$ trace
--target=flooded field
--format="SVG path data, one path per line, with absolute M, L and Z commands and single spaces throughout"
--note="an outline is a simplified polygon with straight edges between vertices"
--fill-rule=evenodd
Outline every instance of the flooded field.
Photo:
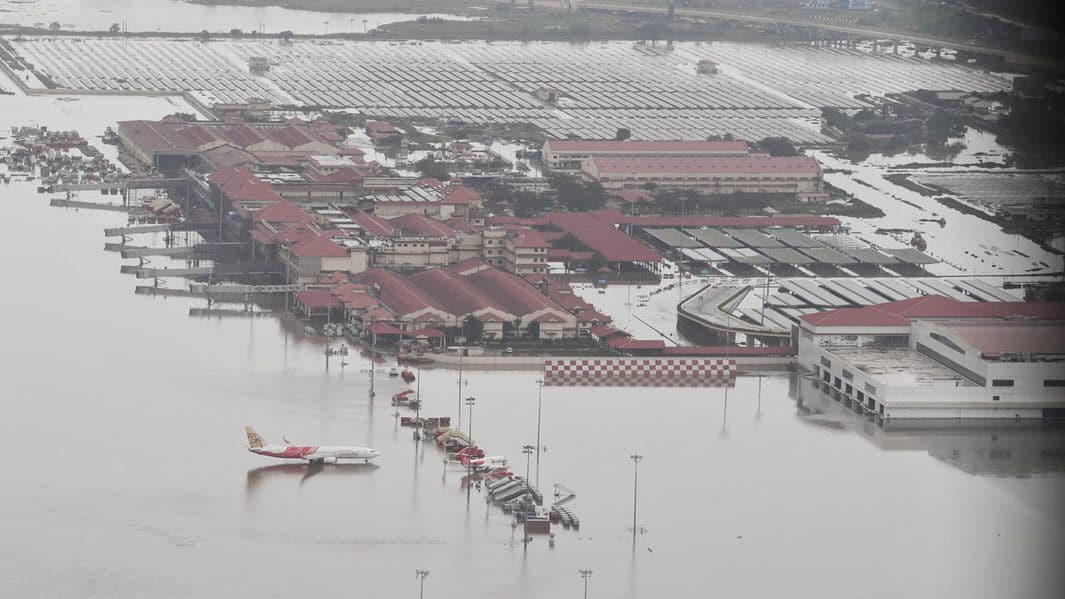
M 1046 197 L 1054 197 L 1055 193 L 1065 185 L 1065 177 L 1059 174 L 1042 174 L 967 172 L 926 172 L 914 175 L 912 179 L 922 185 L 944 190 L 969 204 L 973 205 L 990 214 L 1003 207 L 1011 204 L 1030 202 L 1033 198 Z
M 14 287 L 0 312 L 5 420 L 0 442 L 31 451 L 1 464 L 0 579 L 10 596 L 106 597 L 341 594 L 416 596 L 415 568 L 430 569 L 425 597 L 579 597 L 579 568 L 591 568 L 590 597 L 704 596 L 709 588 L 722 595 L 821 597 L 855 593 L 874 598 L 1006 596 L 1056 598 L 1065 584 L 1059 558 L 1065 551 L 1065 479 L 1056 438 L 1039 431 L 992 429 L 949 433 L 877 432 L 871 424 L 815 397 L 785 375 L 739 377 L 734 388 L 545 388 L 543 402 L 541 485 L 548 494 L 556 481 L 576 491 L 582 530 L 559 530 L 555 548 L 540 536 L 523 551 L 510 518 L 461 485 L 462 472 L 445 468 L 435 447 L 415 444 L 384 398 L 405 386 L 396 379 L 378 377 L 378 401 L 368 401 L 368 360 L 352 354 L 326 371 L 323 340 L 305 337 L 302 324 L 274 316 L 205 315 L 203 301 L 134 296 L 135 279 L 118 271 L 124 260 L 102 250 L 104 227 L 124 224 L 121 213 L 52 209 L 30 181 L 0 187 L 7 217 L 0 221 L 0 236 L 7 248 L 33 248 L 32 259 L 12 261 Z M 460 392 L 454 370 L 422 370 L 423 414 L 456 415 L 459 397 L 474 396 L 473 433 L 492 453 L 505 454 L 522 474 L 521 444 L 535 442 L 537 372 L 467 372 Z M 55 128 L 99 132 L 120 113 L 152 118 L 189 107 L 165 98 L 0 98 L 0 132 L 35 119 Z M 309 471 L 247 454 L 241 429 L 247 423 L 270 439 L 373 445 L 384 455 L 374 466 Z M 641 452 L 637 545 L 632 538 L 632 451 Z M 893 572 L 871 580 L 871 566 Z
M 20 53 L 61 87 L 73 90 L 119 90 L 145 92 L 192 92 L 208 101 L 238 102 L 263 97 L 283 104 L 355 109 L 385 117 L 430 117 L 471 123 L 530 122 L 554 137 L 612 138 L 619 126 L 629 128 L 636 139 L 700 139 L 725 133 L 751 140 L 780 135 L 809 145 L 831 141 L 819 131 L 820 105 L 850 107 L 864 104 L 847 94 L 874 94 L 944 86 L 973 91 L 996 91 L 1009 88 L 1008 78 L 949 63 L 844 50 L 791 47 L 769 48 L 734 43 L 678 44 L 672 50 L 620 42 L 576 46 L 556 43 L 470 43 L 297 41 L 289 44 L 228 41 L 65 39 L 34 38 L 17 44 Z M 248 59 L 254 55 L 271 60 L 271 71 L 260 78 L 248 75 Z M 710 56 L 718 64 L 719 74 L 697 75 L 696 64 Z M 538 93 L 550 89 L 561 93 L 554 105 L 540 100 Z M 829 71 L 835 88 L 846 92 L 826 94 L 825 76 Z M 802 79 L 803 68 L 816 74 Z
M 86 30 L 108 30 L 113 23 L 125 24 L 126 30 L 133 32 L 197 32 L 205 29 L 217 33 L 227 33 L 235 27 L 247 32 L 255 30 L 261 25 L 268 34 L 288 30 L 303 34 L 319 34 L 353 32 L 361 33 L 388 23 L 413 20 L 421 16 L 459 20 L 470 18 L 454 15 L 399 13 L 327 13 L 287 9 L 275 6 L 260 7 L 246 6 L 193 4 L 177 0 L 0 0 L 0 22 L 45 28 L 52 22 L 58 22 L 63 29 Z

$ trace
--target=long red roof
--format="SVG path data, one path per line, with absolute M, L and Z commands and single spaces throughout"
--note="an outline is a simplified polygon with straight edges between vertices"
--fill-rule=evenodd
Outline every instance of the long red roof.
M 602 220 L 616 224 L 632 224 L 637 227 L 699 227 L 708 226 L 741 228 L 762 227 L 796 227 L 829 228 L 839 226 L 840 222 L 837 218 L 829 216 L 807 215 L 741 216 L 732 217 L 695 215 L 691 216 L 640 216 L 632 217 L 617 210 L 597 210 L 587 213 Z
M 348 216 L 368 234 L 375 237 L 393 237 L 397 229 L 394 225 L 387 220 L 365 212 L 348 212 Z
M 405 233 L 413 235 L 437 237 L 450 237 L 454 235 L 455 231 L 453 228 L 442 222 L 422 214 L 410 213 L 389 220 L 389 223 L 398 228 Z
M 324 235 L 320 235 L 311 239 L 305 240 L 297 243 L 292 246 L 291 251 L 294 255 L 301 257 L 346 257 L 349 255 L 347 249 L 333 241 Z
M 423 290 L 414 282 L 409 279 L 391 271 L 376 268 L 357 275 L 358 281 L 378 286 L 378 293 L 382 303 L 398 315 L 404 315 L 428 308 L 432 308 L 447 313 L 446 308 Z
M 647 246 L 618 230 L 607 221 L 585 213 L 550 213 L 544 217 L 550 224 L 560 228 L 591 249 L 602 254 L 608 262 L 658 262 L 663 259 L 659 254 Z
M 821 171 L 820 166 L 815 159 L 808 157 L 731 156 L 709 157 L 685 157 L 681 156 L 659 157 L 628 157 L 594 156 L 591 159 L 600 174 L 611 173 L 631 174 L 636 173 L 696 173 L 719 174 L 764 173 L 789 173 L 816 174 Z

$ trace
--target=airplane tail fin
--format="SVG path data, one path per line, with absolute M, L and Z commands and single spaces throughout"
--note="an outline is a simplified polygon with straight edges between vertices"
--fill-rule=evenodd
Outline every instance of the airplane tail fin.
M 266 444 L 260 435 L 250 426 L 245 426 L 245 429 L 250 449 L 255 449 L 264 447 Z

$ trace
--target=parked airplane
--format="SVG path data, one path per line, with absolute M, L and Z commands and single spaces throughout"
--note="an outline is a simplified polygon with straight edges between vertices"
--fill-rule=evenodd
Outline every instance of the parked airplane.
M 377 450 L 368 447 L 348 446 L 300 446 L 291 444 L 285 439 L 285 445 L 267 444 L 257 432 L 251 426 L 245 426 L 248 442 L 248 450 L 259 455 L 278 458 L 298 459 L 306 461 L 313 465 L 343 461 L 359 461 L 366 463 L 381 456 Z

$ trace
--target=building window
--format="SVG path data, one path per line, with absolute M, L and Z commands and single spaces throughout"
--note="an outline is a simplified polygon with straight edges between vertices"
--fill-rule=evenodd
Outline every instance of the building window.
M 1000 396 L 996 395 L 995 394 L 992 398 L 993 401 L 998 401 L 1000 400 Z
M 876 395 L 877 393 L 876 387 L 872 385 L 869 383 L 865 383 L 864 387 L 866 392 L 871 395 Z
M 853 380 L 853 374 L 849 371 L 847 369 L 843 369 L 842 371 L 842 375 L 844 379 L 851 381 Z
M 1014 380 L 1010 379 L 992 379 L 992 387 L 1014 387 Z
M 1061 387 L 1065 386 L 1065 379 L 1046 379 L 1043 383 L 1043 387 Z
M 830 360 L 825 357 L 821 356 L 820 361 L 821 365 L 827 368 L 831 368 L 832 364 Z

